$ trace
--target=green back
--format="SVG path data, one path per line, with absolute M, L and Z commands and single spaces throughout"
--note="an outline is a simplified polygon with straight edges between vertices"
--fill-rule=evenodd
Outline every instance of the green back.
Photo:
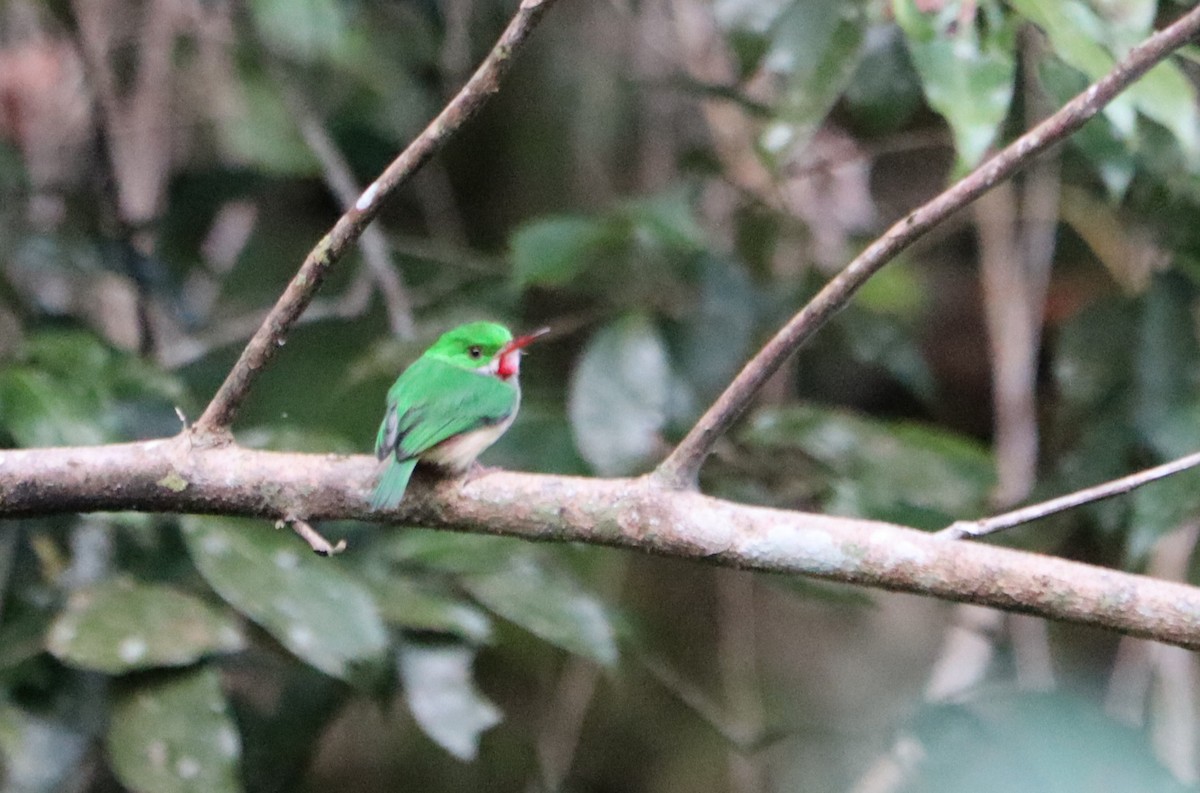
M 400 375 L 387 394 L 387 413 L 377 435 L 376 454 L 381 460 L 391 454 L 401 461 L 419 456 L 438 444 L 457 435 L 503 421 L 518 405 L 518 385 L 473 370 L 486 364 L 512 337 L 504 327 L 490 323 L 473 323 L 448 332 Z M 481 350 L 477 356 L 472 348 Z

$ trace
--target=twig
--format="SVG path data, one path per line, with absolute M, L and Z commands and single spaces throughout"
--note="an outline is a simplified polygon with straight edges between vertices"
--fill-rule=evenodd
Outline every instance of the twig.
M 304 95 L 280 70 L 276 68 L 276 82 L 281 86 L 283 98 L 294 116 L 302 138 L 321 165 L 326 183 L 344 210 L 350 210 L 361 192 L 349 163 Z M 363 229 L 360 241 L 360 250 L 384 301 L 391 331 L 402 339 L 411 339 L 415 332 L 410 299 L 397 268 L 392 260 L 384 234 L 377 224 Z
M 522 0 L 520 7 L 494 47 L 467 83 L 436 117 L 363 193 L 313 249 L 247 346 L 194 427 L 194 433 L 221 441 L 227 439 L 230 425 L 256 378 L 271 361 L 294 323 L 310 302 L 332 266 L 360 236 L 365 228 L 378 213 L 383 201 L 412 176 L 466 122 L 498 91 L 500 81 L 510 67 L 514 56 L 527 39 L 539 20 L 555 0 Z
M 1200 451 L 1173 461 L 1121 478 L 1083 489 L 1036 504 L 984 519 L 971 521 L 958 521 L 934 535 L 951 539 L 977 538 L 1008 529 L 1090 503 L 1126 493 L 1144 485 L 1200 465 Z
M 347 546 L 345 539 L 339 539 L 336 544 L 332 544 L 328 540 L 306 521 L 294 517 L 276 522 L 277 529 L 284 524 L 289 525 L 295 533 L 307 543 L 316 554 L 328 557 L 343 552 Z
M 1196 7 L 1130 51 L 1114 69 L 1037 126 L 1009 145 L 954 185 L 896 223 L 835 277 L 757 353 L 654 473 L 659 480 L 673 488 L 695 488 L 701 466 L 718 438 L 725 433 L 779 366 L 835 314 L 871 276 L 924 233 L 1030 162 L 1034 156 L 1069 136 L 1144 73 L 1200 31 L 1200 7 Z

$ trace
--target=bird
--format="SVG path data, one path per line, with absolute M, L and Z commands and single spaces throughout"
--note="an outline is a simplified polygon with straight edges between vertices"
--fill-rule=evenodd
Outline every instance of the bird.
M 387 461 L 374 488 L 371 504 L 373 510 L 395 509 L 403 498 L 411 476 L 418 462 L 431 463 L 451 475 L 464 475 L 474 466 L 477 457 L 504 434 L 514 421 L 520 404 L 519 368 L 522 351 L 529 344 L 549 332 L 549 327 L 516 337 L 502 324 L 481 321 L 461 325 L 442 334 L 427 350 L 401 373 L 386 395 L 386 413 L 378 431 L 375 450 L 378 459 Z

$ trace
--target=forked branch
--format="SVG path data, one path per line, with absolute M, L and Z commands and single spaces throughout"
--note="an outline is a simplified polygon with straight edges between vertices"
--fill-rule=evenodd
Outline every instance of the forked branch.
M 193 428 L 195 437 L 219 442 L 228 440 L 229 427 L 255 380 L 283 344 L 292 326 L 310 302 L 331 268 L 359 238 L 366 227 L 378 213 L 384 200 L 409 179 L 475 114 L 498 89 L 500 81 L 510 68 L 513 59 L 540 19 L 556 0 L 523 0 L 518 10 L 493 48 L 466 84 L 436 117 L 360 196 L 310 252 L 300 268 L 252 338 Z
M 886 523 L 741 505 L 695 493 L 668 489 L 655 479 L 602 479 L 499 472 L 482 475 L 466 484 L 453 480 L 414 483 L 397 511 L 372 512 L 368 498 L 377 464 L 374 457 L 265 452 L 229 446 L 201 448 L 182 435 L 170 439 L 95 447 L 0 451 L 0 519 L 82 511 L 142 511 L 236 515 L 273 519 L 278 515 L 304 515 L 306 521 L 352 519 L 512 536 L 528 540 L 603 544 L 721 565 L 792 575 L 807 575 L 855 584 L 911 592 L 1096 626 L 1200 650 L 1200 588 L 1001 547 L 956 541 Z M 269 531 L 267 527 L 248 522 L 246 531 Z
M 714 445 L 748 406 L 755 395 L 780 366 L 839 310 L 843 308 L 869 278 L 922 235 L 1032 161 L 1040 153 L 1071 135 L 1141 76 L 1200 32 L 1200 5 L 1129 52 L 1107 75 L 1083 91 L 1052 115 L 999 152 L 942 193 L 897 222 L 838 274 L 755 355 L 654 473 L 666 485 L 677 488 L 695 487 L 700 469 Z

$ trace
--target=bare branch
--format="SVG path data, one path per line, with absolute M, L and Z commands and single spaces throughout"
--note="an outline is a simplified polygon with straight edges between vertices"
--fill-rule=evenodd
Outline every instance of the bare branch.
M 277 528 L 284 524 L 290 525 L 294 532 L 310 546 L 315 553 L 324 556 L 330 556 L 338 554 L 346 549 L 348 543 L 343 539 L 339 539 L 337 543 L 333 544 L 307 522 L 296 518 L 292 518 L 277 523 Z
M 1200 451 L 1181 458 L 1117 479 L 1086 488 L 1036 504 L 984 519 L 971 521 L 958 521 L 937 534 L 951 539 L 978 538 L 1040 519 L 1090 503 L 1126 493 L 1145 485 L 1200 465 Z
M 500 80 L 510 68 L 513 57 L 524 43 L 542 16 L 555 0 L 523 0 L 517 12 L 494 47 L 464 87 L 426 128 L 384 171 L 339 219 L 331 231 L 315 246 L 247 346 L 194 427 L 197 437 L 209 436 L 208 442 L 228 440 L 229 426 L 258 375 L 271 361 L 294 323 L 310 302 L 332 266 L 359 237 L 378 212 L 384 200 L 411 177 L 465 123 L 475 114 L 498 89 Z
M 898 221 L 835 277 L 757 353 L 656 471 L 654 476 L 674 488 L 695 487 L 700 467 L 718 438 L 726 432 L 778 367 L 835 314 L 872 275 L 931 228 L 1031 162 L 1035 156 L 1068 137 L 1153 66 L 1200 32 L 1200 7 L 1196 7 L 1131 51 L 1111 72 L 941 194 Z
M 927 595 L 1100 627 L 1200 650 L 1200 588 L 984 544 L 952 542 L 930 534 L 885 523 L 740 505 L 693 492 L 667 489 L 656 478 L 604 479 L 493 472 L 466 483 L 416 478 L 399 510 L 384 514 L 369 510 L 369 495 L 379 463 L 372 457 L 266 452 L 228 446 L 195 446 L 190 434 L 169 439 L 98 447 L 0 451 L 0 518 L 96 511 L 139 511 L 253 516 L 274 520 L 283 515 L 304 520 L 353 519 L 513 536 L 529 540 L 602 544 L 733 567 L 820 578 Z

